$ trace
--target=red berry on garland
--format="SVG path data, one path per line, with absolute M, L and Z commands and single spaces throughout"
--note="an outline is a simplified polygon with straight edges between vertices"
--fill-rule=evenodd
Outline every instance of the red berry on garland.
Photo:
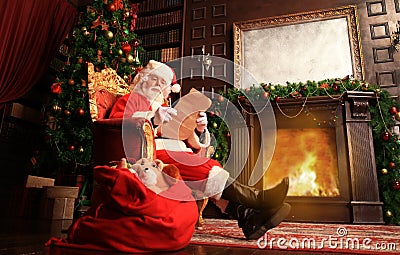
M 274 98 L 275 102 L 280 102 L 280 98 L 281 97 L 277 96 Z
M 132 48 L 131 47 L 128 43 L 124 43 L 121 48 L 122 48 L 122 51 L 126 54 L 130 52 Z
M 263 92 L 262 96 L 264 99 L 268 99 L 270 95 L 270 93 L 266 91 L 264 92 Z
M 337 84 L 333 84 L 332 87 L 332 88 L 334 91 L 338 91 L 339 90 L 339 86 Z
M 229 131 L 226 135 L 228 137 L 232 136 L 231 135 Z
M 396 180 L 392 182 L 392 185 L 393 189 L 398 190 L 400 190 L 400 181 L 398 180 Z
M 245 100 L 245 96 L 239 96 L 238 99 L 240 101 L 244 101 Z
M 390 136 L 389 132 L 386 132 L 382 133 L 382 137 L 381 135 L 382 140 L 387 141 L 389 140 Z
M 392 106 L 389 111 L 390 113 L 390 114 L 394 115 L 398 113 L 397 107 L 396 106 Z

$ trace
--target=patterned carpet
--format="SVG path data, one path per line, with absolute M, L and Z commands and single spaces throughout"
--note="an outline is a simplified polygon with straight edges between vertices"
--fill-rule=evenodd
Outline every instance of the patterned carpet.
M 324 251 L 346 253 L 373 254 L 400 254 L 400 226 L 372 225 L 321 224 L 302 223 L 284 222 L 277 227 L 269 231 L 260 240 L 247 241 L 237 225 L 236 221 L 220 219 L 205 219 L 205 224 L 202 230 L 196 230 L 191 242 L 193 244 L 200 244 L 261 249 L 309 251 Z

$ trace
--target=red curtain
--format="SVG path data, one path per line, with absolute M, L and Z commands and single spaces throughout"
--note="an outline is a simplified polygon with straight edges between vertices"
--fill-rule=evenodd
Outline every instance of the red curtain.
M 65 0 L 0 0 L 0 7 L 0 110 L 3 103 L 12 101 L 20 97 L 30 90 L 38 81 L 44 73 L 61 45 L 64 39 L 73 25 L 77 14 L 77 9 Z

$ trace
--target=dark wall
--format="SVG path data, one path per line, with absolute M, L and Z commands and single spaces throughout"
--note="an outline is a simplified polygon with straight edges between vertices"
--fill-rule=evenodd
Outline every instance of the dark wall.
M 391 46 L 390 34 L 396 30 L 396 24 L 400 17 L 399 1 L 395 0 L 377 1 L 378 0 L 364 1 L 345 0 L 335 1 L 305 0 L 301 1 L 295 0 L 278 1 L 266 0 L 254 0 L 250 1 L 234 0 L 216 0 L 212 1 L 200 0 L 186 0 L 186 16 L 184 32 L 184 55 L 189 57 L 192 53 L 199 54 L 199 48 L 204 47 L 206 53 L 233 60 L 233 23 L 243 21 L 285 15 L 353 5 L 357 7 L 361 47 L 364 66 L 364 79 L 371 83 L 379 84 L 396 96 L 399 94 L 398 89 L 399 79 L 398 74 L 400 53 L 396 53 Z M 183 81 L 184 86 L 183 92 L 188 91 L 190 87 L 204 88 L 209 91 L 213 86 L 216 90 L 223 89 L 224 83 L 209 77 L 213 77 L 212 70 L 204 72 L 206 78 L 188 78 Z

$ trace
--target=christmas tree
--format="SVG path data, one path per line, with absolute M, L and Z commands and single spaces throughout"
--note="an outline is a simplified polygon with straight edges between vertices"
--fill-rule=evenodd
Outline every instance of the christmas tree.
M 97 72 L 105 68 L 113 68 L 128 84 L 132 80 L 140 64 L 138 54 L 143 50 L 134 32 L 136 27 L 138 4 L 128 0 L 94 0 L 85 9 L 80 11 L 76 25 L 66 39 L 62 48 L 65 61 L 59 69 L 56 80 L 50 87 L 51 95 L 48 103 L 45 107 L 45 113 L 44 120 L 46 124 L 45 133 L 46 149 L 42 150 L 37 159 L 36 167 L 51 176 L 62 173 L 67 174 L 85 174 L 92 166 L 92 148 L 91 119 L 89 110 L 87 85 L 88 81 L 87 68 L 89 63 L 93 63 Z

